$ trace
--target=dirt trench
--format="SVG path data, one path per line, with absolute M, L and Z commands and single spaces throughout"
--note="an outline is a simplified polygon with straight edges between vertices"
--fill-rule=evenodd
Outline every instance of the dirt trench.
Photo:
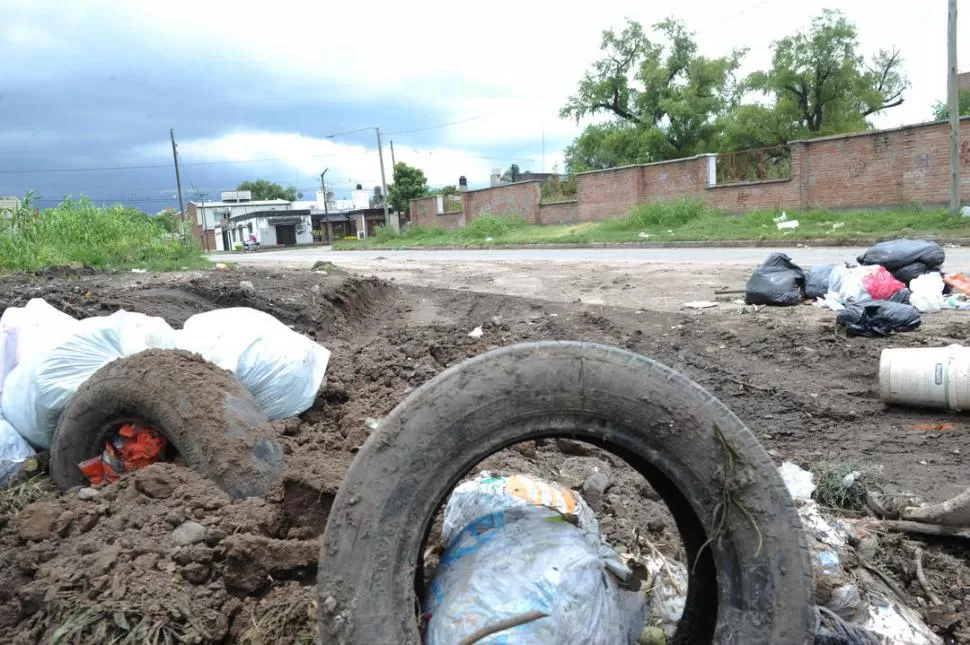
M 970 423 L 948 413 L 887 408 L 878 401 L 875 377 L 881 347 L 922 345 L 967 338 L 963 327 L 943 316 L 916 333 L 890 340 L 850 339 L 836 331 L 831 317 L 807 308 L 747 314 L 670 313 L 580 305 L 412 287 L 400 288 L 379 280 L 304 271 L 249 269 L 154 276 L 71 273 L 11 276 L 0 279 L 0 306 L 15 306 L 40 296 L 73 316 L 107 315 L 120 308 L 161 316 L 177 327 L 191 314 L 227 306 L 247 306 L 266 311 L 333 350 L 327 384 L 313 407 L 298 418 L 273 423 L 286 457 L 286 473 L 278 490 L 264 500 L 233 501 L 208 480 L 175 465 L 158 464 L 100 490 L 92 499 L 51 493 L 41 478 L 18 498 L 0 502 L 0 643 L 45 643 L 58 634 L 68 643 L 103 643 L 118 635 L 133 635 L 136 643 L 309 643 L 315 631 L 314 582 L 318 539 L 345 471 L 369 433 L 369 420 L 381 418 L 414 389 L 447 367 L 495 347 L 526 340 L 566 339 L 602 342 L 646 354 L 682 371 L 715 393 L 753 429 L 773 457 L 811 467 L 826 461 L 855 460 L 878 473 L 887 486 L 940 499 L 966 486 L 965 457 L 970 447 Z M 602 531 L 619 550 L 632 550 L 634 533 L 646 536 L 666 554 L 677 557 L 680 539 L 663 504 L 639 476 L 617 458 L 569 441 L 526 442 L 490 458 L 482 467 L 501 472 L 524 472 L 577 486 L 593 466 L 609 473 L 610 487 L 592 502 Z M 882 535 L 879 565 L 919 608 L 926 603 L 909 554 L 914 542 L 924 547 L 927 577 L 950 611 L 970 627 L 969 551 L 963 543 Z M 915 424 L 951 423 L 946 432 L 914 431 Z M 484 329 L 481 339 L 467 336 L 476 325 Z

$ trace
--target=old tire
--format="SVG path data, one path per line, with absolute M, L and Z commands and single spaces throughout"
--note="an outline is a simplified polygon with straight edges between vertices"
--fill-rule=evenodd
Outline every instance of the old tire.
M 807 544 L 797 511 L 775 467 L 750 430 L 720 402 L 688 378 L 652 360 L 617 348 L 575 342 L 541 342 L 498 349 L 449 369 L 412 394 L 385 419 L 356 456 L 332 507 L 322 544 L 318 579 L 320 642 L 329 645 L 383 644 L 418 645 L 421 641 L 416 615 L 416 569 L 433 515 L 462 476 L 488 455 L 523 440 L 562 435 L 594 443 L 624 458 L 648 479 L 670 508 L 685 543 L 691 574 L 686 607 L 674 643 L 728 643 L 740 645 L 812 643 L 815 624 L 812 569 Z M 711 527 L 722 525 L 718 538 L 708 543 Z
M 86 482 L 78 467 L 79 462 L 101 453 L 106 437 L 124 422 L 137 421 L 152 425 L 166 436 L 188 467 L 211 479 L 235 498 L 262 496 L 275 484 L 282 470 L 283 461 L 281 447 L 268 437 L 268 421 L 251 395 L 231 374 L 193 354 L 177 350 L 151 350 L 111 362 L 99 370 L 77 390 L 62 415 L 52 438 L 51 453 L 51 475 L 61 491 Z

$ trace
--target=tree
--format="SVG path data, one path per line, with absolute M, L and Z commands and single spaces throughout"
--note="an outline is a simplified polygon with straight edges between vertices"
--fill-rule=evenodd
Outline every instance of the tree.
M 858 52 L 858 37 L 856 28 L 840 11 L 824 10 L 822 14 L 814 19 L 809 30 L 782 39 L 774 44 L 772 68 L 769 72 L 756 72 L 748 78 L 749 87 L 774 99 L 775 118 L 783 128 L 785 137 L 820 136 L 863 130 L 869 127 L 868 116 L 902 105 L 903 93 L 910 86 L 902 68 L 903 60 L 898 50 L 879 50 L 868 63 Z M 787 137 L 778 142 L 787 142 Z
M 513 163 L 502 175 L 500 178 L 500 181 L 509 183 L 517 181 L 517 179 L 521 174 L 518 164 Z
M 623 32 L 604 31 L 601 47 L 604 54 L 583 77 L 576 92 L 559 112 L 562 117 L 581 118 L 605 114 L 610 121 L 590 125 L 566 151 L 566 171 L 573 172 L 625 164 L 657 161 L 687 156 L 716 148 L 720 133 L 718 119 L 736 105 L 741 94 L 734 76 L 747 50 L 734 50 L 729 56 L 710 58 L 698 55 L 696 41 L 681 22 L 668 18 L 652 27 L 662 42 L 653 42 L 645 34 L 640 24 L 629 19 Z
M 457 195 L 459 192 L 457 186 L 453 185 L 446 185 L 430 192 L 430 194 L 437 196 L 448 196 Z
M 393 184 L 388 187 L 388 196 L 389 204 L 396 212 L 404 214 L 409 212 L 409 200 L 427 196 L 428 192 L 427 185 L 427 180 L 422 170 L 408 165 L 403 162 L 399 162 L 394 165 L 393 176 Z
M 253 200 L 259 200 L 282 199 L 290 201 L 295 201 L 302 196 L 294 185 L 283 188 L 280 184 L 261 179 L 252 181 L 246 181 L 241 183 L 236 189 L 240 191 L 251 191 Z
M 970 115 L 970 90 L 963 90 L 958 93 L 959 105 L 959 116 Z M 933 108 L 934 119 L 940 121 L 949 119 L 949 105 L 945 102 L 938 101 Z
M 155 216 L 154 221 L 160 228 L 169 233 L 177 233 L 180 229 L 180 220 L 178 212 L 175 208 L 167 208 L 160 212 Z

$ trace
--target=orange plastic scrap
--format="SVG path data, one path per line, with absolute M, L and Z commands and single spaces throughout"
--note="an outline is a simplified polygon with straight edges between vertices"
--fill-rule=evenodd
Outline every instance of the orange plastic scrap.
M 126 424 L 120 427 L 115 436 L 106 440 L 103 454 L 80 463 L 79 468 L 92 485 L 116 482 L 122 473 L 134 471 L 152 464 L 160 458 L 167 446 L 167 439 L 155 429 L 148 426 L 137 424 Z
M 943 278 L 944 282 L 952 288 L 957 290 L 970 297 L 970 278 L 961 273 L 956 273 L 954 274 L 946 274 Z

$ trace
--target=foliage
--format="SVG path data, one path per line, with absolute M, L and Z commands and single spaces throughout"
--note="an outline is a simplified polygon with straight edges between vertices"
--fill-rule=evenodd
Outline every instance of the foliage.
M 42 211 L 33 209 L 29 193 L 22 205 L 9 220 L 0 220 L 0 271 L 31 271 L 53 266 L 83 265 L 99 269 L 116 269 L 128 267 L 142 267 L 162 270 L 205 264 L 199 248 L 190 237 L 170 232 L 165 222 L 133 208 L 122 206 L 98 207 L 85 198 L 78 200 L 67 199 L 57 207 Z
M 240 191 L 252 191 L 252 200 L 260 200 L 283 199 L 289 201 L 295 201 L 302 196 L 297 190 L 295 186 L 282 187 L 280 184 L 261 179 L 251 181 L 246 181 L 240 184 L 236 189 Z
M 962 116 L 970 115 L 970 90 L 961 90 L 958 95 L 959 105 L 959 115 Z M 949 120 L 949 107 L 946 102 L 938 101 L 933 108 L 934 119 L 938 121 Z
M 569 175 L 565 177 L 561 177 L 557 172 L 556 166 L 553 169 L 554 174 L 547 179 L 543 184 L 541 190 L 541 199 L 544 201 L 557 201 L 572 200 L 576 198 L 577 186 L 575 175 Z
M 859 52 L 857 28 L 837 11 L 825 10 L 808 29 L 774 42 L 771 70 L 755 72 L 739 82 L 735 77 L 746 50 L 735 50 L 725 57 L 711 58 L 698 55 L 696 40 L 681 22 L 669 19 L 654 25 L 655 40 L 648 38 L 640 24 L 629 20 L 622 32 L 604 31 L 601 48 L 604 54 L 581 79 L 576 92 L 561 110 L 561 116 L 580 119 L 605 115 L 610 118 L 589 124 L 565 151 L 567 170 L 576 172 L 687 157 L 695 154 L 784 145 L 795 139 L 860 131 L 869 127 L 869 116 L 902 104 L 904 91 L 909 87 L 899 50 L 880 50 L 867 61 Z
M 398 237 L 400 235 L 391 227 L 380 225 L 375 230 L 374 237 L 377 242 L 387 242 Z
M 459 193 L 457 186 L 453 185 L 446 185 L 434 190 L 429 193 L 430 195 L 439 196 L 447 196 L 458 195 Z
M 168 208 L 158 213 L 155 217 L 155 222 L 164 230 L 169 233 L 180 233 L 185 228 L 177 210 L 173 208 Z
M 427 180 L 422 170 L 402 162 L 398 162 L 394 165 L 393 178 L 393 184 L 388 188 L 389 198 L 389 205 L 398 213 L 409 213 L 409 200 L 428 196 Z
M 651 162 L 687 156 L 715 148 L 719 133 L 718 119 L 737 103 L 739 87 L 734 77 L 746 50 L 735 50 L 729 56 L 710 58 L 699 55 L 694 37 L 681 22 L 668 18 L 652 27 L 662 42 L 651 42 L 638 22 L 628 20 L 623 32 L 604 31 L 601 46 L 604 54 L 583 77 L 576 92 L 561 110 L 561 117 L 581 118 L 603 114 L 611 116 L 610 122 L 589 125 L 582 134 L 566 151 L 567 169 L 573 172 L 636 163 Z
M 517 181 L 521 173 L 518 164 L 514 163 L 501 175 L 500 179 L 502 182 L 506 182 L 511 183 Z
M 525 219 L 518 215 L 510 215 L 500 216 L 485 214 L 475 218 L 463 228 L 459 229 L 461 237 L 476 239 L 496 238 L 506 234 L 513 230 L 520 229 L 527 225 Z
M 839 11 L 826 10 L 814 19 L 808 31 L 795 34 L 775 42 L 771 71 L 753 73 L 748 80 L 751 89 L 763 92 L 775 100 L 774 109 L 782 122 L 790 126 L 788 137 L 777 142 L 788 141 L 791 136 L 819 136 L 864 130 L 868 127 L 866 117 L 903 104 L 903 92 L 910 86 L 902 69 L 903 60 L 898 50 L 879 50 L 868 63 L 857 51 L 859 45 L 856 27 Z
M 623 224 L 628 228 L 641 230 L 647 228 L 677 228 L 710 214 L 720 215 L 713 209 L 708 208 L 702 200 L 684 199 L 673 202 L 655 202 L 637 205 L 633 207 Z

